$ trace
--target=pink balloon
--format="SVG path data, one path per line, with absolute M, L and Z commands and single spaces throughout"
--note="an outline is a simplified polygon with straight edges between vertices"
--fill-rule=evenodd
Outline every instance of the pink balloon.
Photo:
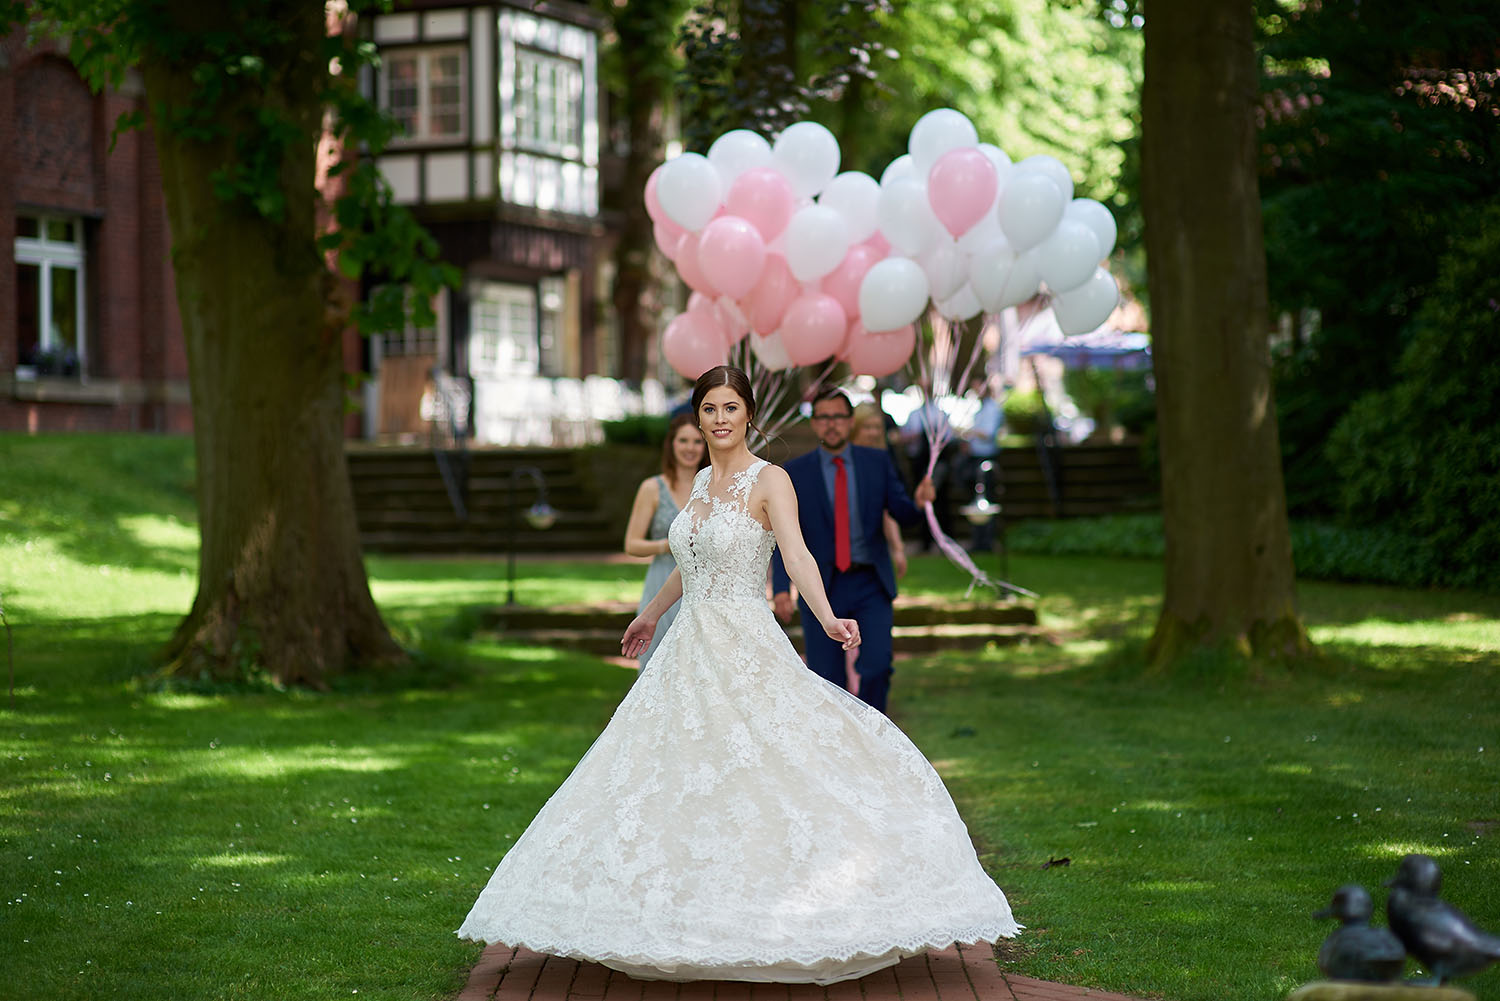
M 657 187 L 659 176 L 665 164 L 656 167 L 649 176 L 645 186 L 644 195 L 645 204 L 650 218 L 659 225 L 664 222 L 671 222 L 670 218 L 661 206 L 657 191 Z
M 847 320 L 843 307 L 830 295 L 812 291 L 795 299 L 786 310 L 781 327 L 783 345 L 789 358 L 796 365 L 811 364 L 829 357 L 838 350 L 846 336 Z
M 857 316 L 859 292 L 865 273 L 886 255 L 864 243 L 851 247 L 838 267 L 821 280 L 821 290 L 839 302 L 848 318 L 852 319 Z
M 912 355 L 916 342 L 915 326 L 907 325 L 887 332 L 871 333 L 865 330 L 862 325 L 857 324 L 851 330 L 844 358 L 855 375 L 869 375 L 877 378 L 891 375 L 903 368 Z
M 779 327 L 787 307 L 802 291 L 800 284 L 793 275 L 784 257 L 773 253 L 768 256 L 759 279 L 744 301 L 746 316 L 753 331 L 762 336 L 769 335 Z
M 998 189 L 998 174 L 992 160 L 976 148 L 951 149 L 935 160 L 928 177 L 928 198 L 935 215 L 956 239 L 980 220 L 992 203 Z
M 889 255 L 891 246 L 882 233 L 878 230 L 864 241 L 863 245 L 870 247 L 878 252 L 881 259 Z
M 771 241 L 784 230 L 796 207 L 796 198 L 790 181 L 776 169 L 768 167 L 756 167 L 741 173 L 731 185 L 725 198 L 725 207 L 728 214 L 746 219 L 754 226 L 765 241 Z
M 713 324 L 706 313 L 690 311 L 678 315 L 669 323 L 662 336 L 661 349 L 669 365 L 684 378 L 694 380 L 710 368 L 727 363 L 728 351 L 723 335 Z
M 725 335 L 727 344 L 732 345 L 739 342 L 749 333 L 750 327 L 743 308 L 737 301 L 727 296 L 722 296 L 712 304 L 721 329 Z
M 669 260 L 675 261 L 682 236 L 687 232 L 664 216 L 663 219 L 654 223 L 653 230 L 656 245 Z
M 677 269 L 683 280 L 690 288 L 712 297 L 719 295 L 718 291 L 702 269 L 699 259 L 700 233 L 687 232 L 683 235 L 678 244 L 675 262 Z
M 698 261 L 705 276 L 720 293 L 735 298 L 748 294 L 755 285 L 765 264 L 766 250 L 762 237 L 750 222 L 735 215 L 726 215 L 710 222 L 699 234 Z

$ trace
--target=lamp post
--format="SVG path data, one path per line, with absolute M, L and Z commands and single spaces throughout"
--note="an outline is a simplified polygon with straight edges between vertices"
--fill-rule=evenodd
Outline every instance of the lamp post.
M 991 459 L 985 459 L 979 463 L 974 500 L 960 508 L 960 512 L 971 525 L 978 526 L 989 523 L 993 519 L 998 519 L 1001 567 L 1001 578 L 1008 578 L 1008 561 L 1004 535 L 1004 522 L 1001 505 L 989 499 L 987 495 L 987 482 L 994 465 Z
M 515 607 L 516 519 L 518 478 L 528 474 L 533 480 L 536 490 L 536 501 L 524 512 L 528 525 L 535 530 L 547 530 L 556 522 L 557 512 L 547 503 L 545 478 L 536 466 L 521 466 L 511 469 L 508 479 L 509 503 L 507 507 L 508 545 L 508 590 L 507 607 Z

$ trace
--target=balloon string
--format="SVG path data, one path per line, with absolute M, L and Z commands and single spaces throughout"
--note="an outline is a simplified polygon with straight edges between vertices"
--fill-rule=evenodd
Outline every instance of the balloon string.
M 929 446 L 925 477 L 932 478 L 941 452 L 956 437 L 950 421 L 937 402 L 940 397 L 957 395 L 951 377 L 958 364 L 961 338 L 954 338 L 952 325 L 934 312 L 929 315 L 933 333 L 930 366 L 926 353 L 919 350 L 916 354 L 920 392 L 925 399 L 921 409 L 923 434 Z M 1008 591 L 1035 599 L 1039 597 L 1036 592 L 991 576 L 977 566 L 964 548 L 943 532 L 938 523 L 933 502 L 927 502 L 923 506 L 929 531 L 938 548 L 953 563 L 971 576 L 964 598 L 969 598 L 977 585 L 985 585 L 1003 593 Z M 983 352 L 983 337 L 974 339 L 972 351 L 962 368 L 958 386 L 967 385 L 969 376 Z

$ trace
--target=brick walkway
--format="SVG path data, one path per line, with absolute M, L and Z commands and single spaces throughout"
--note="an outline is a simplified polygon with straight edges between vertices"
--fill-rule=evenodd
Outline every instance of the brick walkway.
M 684 983 L 638 980 L 596 964 L 557 958 L 499 945 L 487 946 L 457 1001 L 1084 1001 L 1138 1001 L 1126 995 L 1063 985 L 1002 972 L 994 960 L 993 947 L 983 944 L 928 952 L 861 979 L 823 987 L 812 985 L 756 984 L 727 981 L 699 981 Z

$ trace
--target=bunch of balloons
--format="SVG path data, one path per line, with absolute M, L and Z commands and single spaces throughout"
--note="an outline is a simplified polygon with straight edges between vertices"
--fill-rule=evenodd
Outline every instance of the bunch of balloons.
M 1073 197 L 1073 180 L 1060 160 L 1041 154 L 1013 163 L 999 147 L 979 141 L 973 123 L 954 109 L 940 109 L 924 115 L 911 130 L 907 153 L 889 164 L 879 180 L 857 171 L 839 173 L 840 151 L 835 137 L 820 124 L 799 121 L 770 142 L 745 129 L 720 135 L 705 155 L 684 153 L 658 167 L 647 183 L 645 197 L 658 245 L 693 291 L 687 309 L 664 330 L 662 348 L 669 365 L 689 379 L 727 360 L 730 348 L 747 337 L 756 360 L 771 371 L 833 359 L 847 362 L 856 374 L 889 375 L 904 366 L 916 344 L 915 322 L 930 305 L 943 317 L 959 321 L 1021 304 L 1045 289 L 1063 333 L 1082 333 L 1102 324 L 1119 300 L 1115 281 L 1099 263 L 1114 249 L 1117 225 L 1099 201 Z

